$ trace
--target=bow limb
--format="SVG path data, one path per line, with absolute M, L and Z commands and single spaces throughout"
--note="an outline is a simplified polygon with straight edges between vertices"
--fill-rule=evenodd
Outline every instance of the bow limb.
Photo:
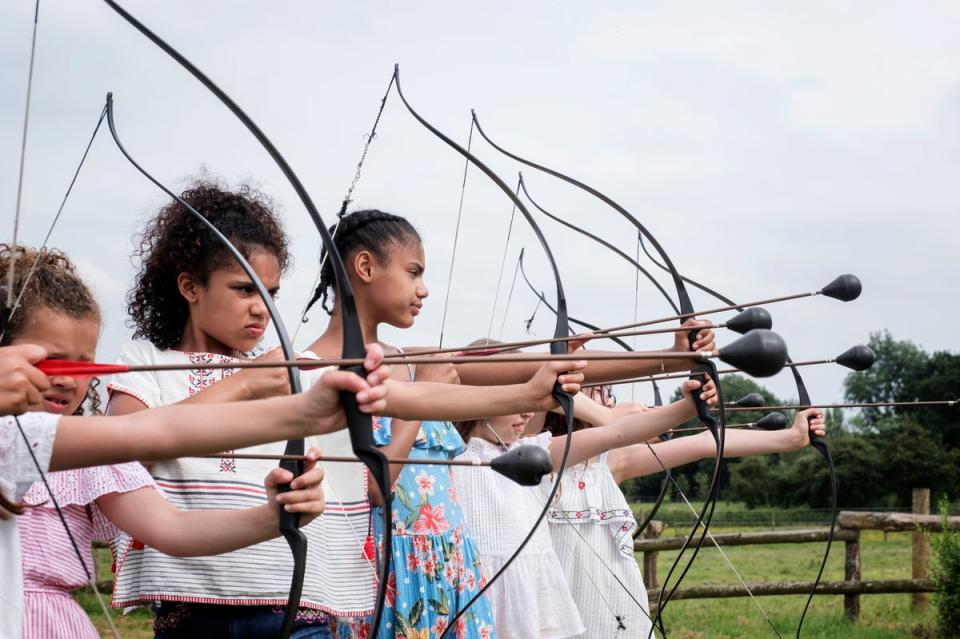
M 553 272 L 557 291 L 557 320 L 553 337 L 567 337 L 570 332 L 565 296 L 555 259 L 543 234 L 530 213 L 517 196 L 501 178 L 479 159 L 436 128 L 416 112 L 403 94 L 400 79 L 399 65 L 395 65 L 394 73 L 397 92 L 410 114 L 428 130 L 475 166 L 496 184 L 503 193 L 507 195 L 528 222 L 544 250 Z M 467 604 L 459 610 L 441 636 L 446 636 L 472 604 L 500 577 L 527 545 L 544 519 L 558 490 L 569 453 L 573 428 L 573 397 L 562 389 L 559 384 L 555 384 L 552 395 L 564 412 L 568 434 L 556 478 L 545 505 L 533 526 L 516 551 Z M 552 354 L 562 354 L 567 352 L 567 342 L 558 341 L 551 344 L 550 349 Z
M 106 4 L 132 26 L 171 57 L 217 97 L 241 122 L 274 161 L 297 194 L 317 229 L 330 256 L 343 316 L 343 357 L 364 359 L 365 353 L 364 342 L 352 289 L 346 275 L 346 270 L 329 231 L 307 191 L 286 160 L 272 142 L 238 104 L 192 63 L 115 2 L 111 0 L 104 0 Z M 374 444 L 371 417 L 359 411 L 354 393 L 342 392 L 339 397 L 345 413 L 354 454 L 367 465 L 383 495 L 389 495 L 391 485 L 387 460 Z M 383 611 L 390 560 L 392 555 L 391 509 L 389 499 L 385 499 L 383 511 L 385 528 L 382 550 L 381 577 L 376 598 L 374 625 L 378 626 Z M 281 531 L 295 555 L 306 557 L 306 538 L 299 529 L 299 517 L 279 508 Z M 296 617 L 303 576 L 295 574 L 281 632 L 281 639 L 288 637 Z M 290 440 L 287 450 L 303 450 L 303 440 Z M 345 369 L 363 376 L 363 366 Z
M 214 235 L 219 243 L 225 247 L 250 280 L 264 304 L 273 323 L 285 358 L 297 357 L 282 319 L 267 288 L 244 256 L 216 226 L 197 210 L 155 178 L 132 157 L 120 140 L 116 129 L 112 94 L 108 94 L 106 101 L 107 120 L 110 133 L 119 150 L 135 169 L 175 201 Z M 298 527 L 298 516 L 290 516 L 285 524 L 282 506 L 279 511 L 282 532 L 290 546 L 294 561 L 293 576 L 289 600 L 299 602 L 306 565 L 307 540 Z M 284 451 L 284 455 L 304 455 L 304 439 L 288 440 Z M 287 372 L 292 394 L 301 392 L 302 388 L 298 368 L 289 368 Z M 303 462 L 285 460 L 280 465 L 296 475 L 303 473 Z M 289 490 L 289 486 L 281 486 L 280 490 Z
M 667 301 L 675 314 L 680 314 L 680 310 L 667 292 L 656 278 L 633 258 L 611 243 L 590 232 L 563 219 L 541 207 L 530 195 L 521 172 L 519 179 L 520 187 L 526 197 L 538 210 L 549 218 L 605 247 L 625 260 L 639 272 L 643 274 L 657 289 Z

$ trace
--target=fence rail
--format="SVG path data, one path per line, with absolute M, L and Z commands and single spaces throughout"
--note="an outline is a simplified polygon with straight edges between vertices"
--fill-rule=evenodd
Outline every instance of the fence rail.
M 934 585 L 928 578 L 929 550 L 927 533 L 941 531 L 943 527 L 941 517 L 929 515 L 929 489 L 915 489 L 913 497 L 914 513 L 900 513 L 857 511 L 840 511 L 834 539 L 844 543 L 844 582 L 822 582 L 817 585 L 816 594 L 844 596 L 844 612 L 850 619 L 858 619 L 860 612 L 860 596 L 866 594 L 912 594 L 912 606 L 917 609 L 927 606 L 927 594 L 934 591 Z M 909 532 L 913 535 L 912 578 L 864 581 L 861 577 L 861 555 L 860 530 L 878 530 L 886 533 Z M 735 597 L 807 594 L 815 584 L 811 582 L 766 582 L 747 584 L 750 593 L 741 584 L 712 584 L 693 586 L 677 590 L 673 599 L 731 598 Z M 651 607 L 655 608 L 660 588 L 657 572 L 657 552 L 680 549 L 684 537 L 661 537 L 665 524 L 655 520 L 646 530 L 644 538 L 635 540 L 634 551 L 643 553 L 643 572 Z M 713 535 L 714 543 L 719 546 L 735 546 L 824 542 L 828 538 L 829 528 L 796 530 L 729 533 Z M 960 531 L 960 516 L 948 518 L 948 528 Z

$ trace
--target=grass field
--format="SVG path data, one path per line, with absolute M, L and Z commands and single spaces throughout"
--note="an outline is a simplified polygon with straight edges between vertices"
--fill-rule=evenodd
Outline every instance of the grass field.
M 858 623 L 850 623 L 843 618 L 842 596 L 817 596 L 804 623 L 803 637 L 831 639 L 889 639 L 907 637 L 932 637 L 933 615 L 932 608 L 918 614 L 910 609 L 910 595 L 866 595 L 861 597 L 862 614 Z M 752 600 L 744 598 L 673 601 L 665 610 L 665 624 L 671 639 L 767 638 L 776 636 Z M 725 548 L 726 553 L 745 581 L 811 581 L 815 576 L 824 548 L 822 543 L 731 547 Z M 886 535 L 879 532 L 863 532 L 862 537 L 862 579 L 910 578 L 911 554 L 910 534 L 901 533 Z M 759 597 L 759 602 L 783 638 L 794 637 L 806 595 Z M 705 545 L 684 581 L 684 585 L 707 583 L 736 583 L 736 577 L 714 548 Z M 127 639 L 152 638 L 152 616 L 143 610 L 118 619 L 121 635 Z M 843 542 L 834 545 L 823 579 L 833 581 L 843 580 Z M 79 594 L 78 599 L 104 633 L 105 623 L 91 594 Z M 658 555 L 658 574 L 665 577 L 676 552 L 663 552 Z M 710 528 L 716 533 L 759 529 L 740 526 Z M 722 513 L 739 511 L 738 505 L 722 505 L 715 521 L 723 521 Z M 101 556 L 101 575 L 109 575 L 109 554 Z M 685 534 L 687 529 L 678 525 L 663 534 Z M 676 504 L 668 504 L 669 512 L 680 507 Z

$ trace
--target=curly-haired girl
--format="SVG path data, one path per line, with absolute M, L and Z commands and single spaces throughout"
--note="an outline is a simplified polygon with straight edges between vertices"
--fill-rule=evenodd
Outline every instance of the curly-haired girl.
M 71 590 L 85 585 L 93 564 L 90 549 L 93 539 L 110 540 L 123 529 L 152 545 L 176 555 L 214 554 L 256 543 L 277 535 L 276 509 L 271 503 L 241 511 L 186 512 L 173 507 L 156 489 L 154 481 L 139 462 L 49 473 L 46 485 L 37 482 L 24 494 L 17 524 L 22 546 L 26 637 L 96 637 L 100 636 L 80 607 L 69 597 Z M 55 250 L 38 250 L 0 245 L 0 271 L 8 273 L 11 259 L 26 267 L 15 271 L 13 284 L 21 303 L 10 317 L 3 339 L 11 345 L 41 346 L 49 359 L 93 361 L 100 330 L 100 312 L 95 299 L 65 254 Z M 83 415 L 85 404 L 96 413 L 95 391 L 87 378 L 53 375 L 43 395 L 43 411 L 58 415 Z M 313 516 L 322 511 L 321 470 L 315 469 L 303 477 L 298 499 L 307 501 L 297 506 Z M 52 559 L 72 556 L 71 542 L 52 504 L 58 503 L 79 548 L 86 548 L 84 562 Z M 267 477 L 265 491 L 273 502 L 277 484 L 290 474 L 274 472 Z M 202 538 L 194 537 L 190 532 L 199 527 L 212 533 Z

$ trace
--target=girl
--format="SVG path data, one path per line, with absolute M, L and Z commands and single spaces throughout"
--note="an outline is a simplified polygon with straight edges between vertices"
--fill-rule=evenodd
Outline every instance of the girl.
M 646 637 L 651 630 L 646 590 L 633 550 L 633 533 L 638 524 L 619 486 L 624 480 L 662 471 L 657 456 L 667 469 L 716 455 L 715 444 L 710 434 L 705 432 L 651 444 L 655 453 L 644 443 L 611 450 L 571 467 L 562 478 L 560 492 L 548 515 L 552 539 L 585 628 L 580 637 Z M 811 430 L 822 437 L 825 431 L 822 413 L 814 408 L 799 412 L 791 429 L 771 432 L 727 429 L 724 456 L 731 457 L 798 450 L 808 445 Z M 613 405 L 608 387 L 593 387 L 594 394 L 576 396 L 577 404 L 582 407 L 575 425 L 576 431 L 617 423 L 620 413 L 648 410 L 640 405 Z M 566 433 L 566 424 L 549 414 L 545 424 L 554 435 Z M 653 414 L 663 409 L 657 408 L 646 414 Z
M 381 626 L 373 631 L 381 638 L 422 637 L 443 632 L 457 612 L 482 586 L 486 579 L 470 536 L 465 527 L 448 466 L 411 465 L 392 468 L 394 481 L 392 573 L 388 585 L 388 605 Z M 347 268 L 365 341 L 378 341 L 381 323 L 405 329 L 413 325 L 429 292 L 424 284 L 425 258 L 420 235 L 405 218 L 377 210 L 356 211 L 342 218 L 334 234 L 336 246 Z M 464 450 L 464 443 L 449 421 L 412 421 L 378 418 L 375 439 L 387 455 L 450 460 Z M 324 333 L 311 344 L 309 351 L 322 357 L 335 356 L 344 332 L 338 299 L 329 304 L 328 290 L 333 282 L 332 266 L 325 262 L 313 301 L 319 301 L 332 317 Z M 429 382 L 460 383 L 459 368 L 446 363 L 398 370 L 391 384 L 391 395 L 395 400 L 401 388 L 415 389 Z M 470 622 L 462 620 L 457 630 L 458 637 L 491 637 L 493 626 L 492 612 L 485 598 L 472 607 Z M 481 403 L 477 415 L 493 412 L 500 414 L 532 410 L 525 406 L 510 411 L 501 392 L 489 387 L 465 391 L 464 401 Z M 577 368 L 554 362 L 550 367 L 528 366 L 505 379 L 514 383 L 534 377 Z M 340 636 L 367 636 L 368 624 L 343 615 L 337 621 Z M 435 404 L 448 394 L 458 392 L 456 385 L 428 397 Z M 372 517 L 377 540 L 382 539 L 381 517 Z M 560 383 L 574 389 L 572 376 L 560 376 Z M 475 377 L 483 384 L 504 383 L 494 378 Z M 355 534 L 364 537 L 368 529 L 362 526 Z M 456 414 L 449 410 L 443 417 L 456 420 Z M 382 498 L 373 491 L 373 499 L 378 502 Z M 385 345 L 387 351 L 401 351 Z
M 124 348 L 121 360 L 128 363 L 238 361 L 255 348 L 267 327 L 267 310 L 247 277 L 213 236 L 176 203 L 163 209 L 148 225 L 140 244 L 141 269 L 129 298 L 129 309 L 138 341 Z M 175 559 L 130 537 L 122 538 L 114 605 L 134 605 L 160 599 L 156 637 L 195 637 L 228 615 L 242 615 L 265 627 L 279 621 L 288 587 L 288 572 L 277 570 L 266 574 L 248 569 L 248 565 L 286 565 L 290 554 L 282 541 L 264 543 L 211 560 Z M 363 554 L 369 527 L 366 474 L 351 465 L 338 464 L 327 469 L 324 486 L 331 496 L 326 516 L 304 529 L 308 539 L 308 569 L 303 591 L 299 637 L 326 636 L 326 613 L 363 615 L 371 612 L 376 585 L 370 560 Z M 122 414 L 170 403 L 214 402 L 288 392 L 285 379 L 274 372 L 208 372 L 198 371 L 133 374 L 111 383 L 110 414 Z M 280 275 L 287 264 L 286 238 L 263 196 L 244 188 L 235 193 L 202 183 L 182 196 L 236 244 L 271 291 L 278 291 Z M 457 387 L 420 384 L 395 386 L 391 392 L 394 400 L 381 414 L 424 417 L 482 414 L 495 398 L 509 411 L 528 406 L 550 407 L 550 390 L 560 370 L 579 366 L 546 366 L 526 384 L 486 389 L 479 395 Z M 150 470 L 161 486 L 174 491 L 169 498 L 185 509 L 207 508 L 224 500 L 235 504 L 249 489 L 251 478 L 273 464 L 231 460 L 180 460 L 155 464 Z M 323 440 L 322 448 L 329 454 L 351 454 L 347 433 Z M 248 452 L 280 454 L 283 445 L 277 444 Z M 313 371 L 303 371 L 303 385 L 308 388 L 317 378 Z M 580 378 L 576 373 L 561 378 L 575 389 Z M 276 634 L 268 629 L 250 637 Z
M 540 526 L 528 546 L 492 586 L 490 591 L 496 612 L 497 633 L 519 638 L 551 637 L 556 638 L 572 636 L 584 631 L 572 601 L 556 554 L 551 543 L 549 526 Z M 512 556 L 543 508 L 553 482 L 546 477 L 539 488 L 525 488 L 489 475 L 456 473 L 455 484 L 466 513 L 466 519 L 478 541 L 482 561 L 493 570 L 498 570 Z M 699 382 L 690 380 L 683 385 L 684 398 L 655 413 L 622 417 L 605 429 L 576 432 L 571 441 L 567 465 L 571 466 L 610 449 L 643 441 L 666 431 L 696 414 L 690 394 L 701 386 Z M 559 467 L 566 441 L 566 433 L 554 437 L 549 431 L 520 440 L 532 415 L 526 414 L 457 423 L 457 428 L 467 443 L 466 451 L 460 458 L 473 461 L 488 460 L 519 444 L 540 446 L 549 452 L 555 468 Z M 700 394 L 710 404 L 716 403 L 716 390 L 711 386 Z M 582 414 L 582 409 L 576 407 L 582 395 L 578 395 L 574 414 Z
M 156 491 L 153 480 L 138 462 L 49 474 L 48 485 L 84 555 L 84 566 L 54 558 L 69 557 L 73 550 L 45 485 L 37 482 L 23 497 L 24 512 L 17 520 L 22 547 L 25 600 L 25 637 L 96 637 L 100 636 L 69 592 L 88 583 L 86 570 L 92 572 L 91 541 L 115 538 L 120 527 L 152 545 L 176 555 L 214 555 L 278 536 L 275 500 L 291 504 L 291 510 L 304 513 L 310 518 L 322 512 L 321 469 L 315 469 L 303 475 L 293 496 L 276 497 L 277 477 L 290 475 L 275 468 L 265 481 L 267 504 L 239 511 L 212 511 L 191 513 L 175 509 Z M 32 344 L 42 346 L 50 357 L 93 362 L 100 329 L 100 313 L 94 298 L 64 254 L 54 250 L 37 250 L 0 245 L 0 271 L 7 272 L 10 260 L 17 259 L 31 268 L 16 270 L 13 284 L 21 300 L 20 310 L 11 319 L 3 338 L 11 344 Z M 88 379 L 55 376 L 43 396 L 44 411 L 61 415 L 82 415 L 86 403 L 93 414 L 99 414 L 97 386 Z M 211 531 L 210 536 L 196 537 L 197 528 Z

